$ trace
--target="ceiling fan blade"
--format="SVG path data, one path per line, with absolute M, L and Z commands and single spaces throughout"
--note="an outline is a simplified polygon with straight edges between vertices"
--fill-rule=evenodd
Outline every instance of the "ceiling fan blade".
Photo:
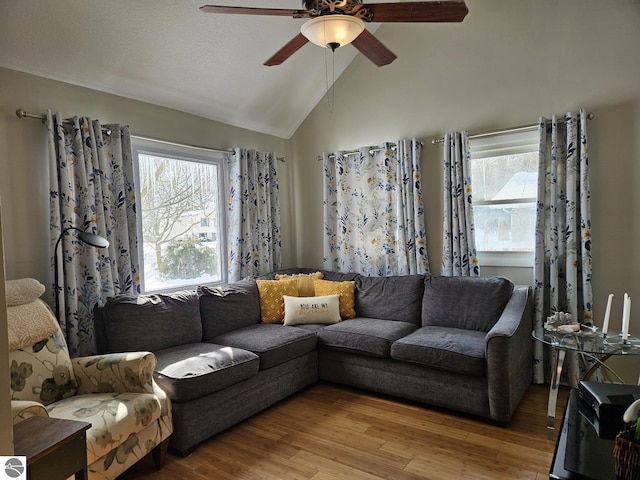
M 292 39 L 270 58 L 263 64 L 266 66 L 273 66 L 282 64 L 286 60 L 296 52 L 309 41 L 305 36 L 300 33 Z
M 398 57 L 392 52 L 367 30 L 365 29 L 352 43 L 352 45 L 371 61 L 378 66 L 383 66 L 391 63 Z
M 229 14 L 261 15 L 282 16 L 298 18 L 303 17 L 310 16 L 310 12 L 303 10 L 279 9 L 264 8 L 244 7 L 221 6 L 213 5 L 207 5 L 200 7 L 201 11 L 206 13 Z
M 417 23 L 426 22 L 462 22 L 469 11 L 464 1 L 454 1 L 425 1 L 393 3 L 375 3 L 358 6 L 360 8 L 367 7 L 373 14 L 372 22 L 413 22 Z

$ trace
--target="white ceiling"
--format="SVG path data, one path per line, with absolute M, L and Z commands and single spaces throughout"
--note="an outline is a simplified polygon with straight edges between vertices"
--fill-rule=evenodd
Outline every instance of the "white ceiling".
M 205 4 L 301 9 L 301 0 L 110 0 L 98 1 L 76 0 L 0 0 L 0 66 L 172 108 L 229 124 L 288 139 L 327 91 L 326 54 L 331 79 L 331 52 L 309 43 L 280 66 L 266 67 L 262 63 L 297 34 L 304 20 L 284 17 L 204 14 L 198 8 Z M 354 46 L 346 46 L 335 53 L 335 79 L 339 76 L 358 53 Z M 368 25 L 373 32 L 380 25 Z

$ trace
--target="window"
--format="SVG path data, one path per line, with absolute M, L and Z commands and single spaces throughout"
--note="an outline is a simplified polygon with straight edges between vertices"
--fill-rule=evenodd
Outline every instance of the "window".
M 138 182 L 136 186 L 139 209 L 138 226 L 143 292 L 150 292 L 190 288 L 201 285 L 226 281 L 226 246 L 218 240 L 226 238 L 224 199 L 224 161 L 222 152 L 139 138 L 132 136 L 134 165 Z
M 504 134 L 483 136 L 470 139 L 471 167 L 476 245 L 481 264 L 497 266 L 532 266 L 535 238 L 538 158 L 538 132 L 535 126 Z

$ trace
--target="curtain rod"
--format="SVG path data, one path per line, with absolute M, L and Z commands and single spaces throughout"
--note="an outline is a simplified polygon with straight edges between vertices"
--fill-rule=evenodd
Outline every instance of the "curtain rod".
M 43 124 L 47 122 L 47 116 L 45 113 L 41 114 L 35 114 L 26 112 L 22 109 L 17 109 L 15 113 L 18 118 L 29 118 L 40 119 Z M 111 129 L 106 128 L 101 126 L 102 132 L 109 136 L 110 136 L 112 132 Z M 73 125 L 73 122 L 69 119 L 63 119 L 62 124 Z
M 132 135 L 132 136 L 143 139 L 162 142 L 168 144 L 190 147 L 191 148 L 196 148 L 228 153 L 235 153 L 233 149 L 226 150 L 183 144 L 153 138 L 149 137 L 145 137 L 137 135 Z M 17 109 L 15 113 L 18 118 L 29 118 L 40 119 L 44 124 L 47 119 L 47 114 L 37 114 L 29 113 L 21 109 Z M 108 135 L 112 134 L 110 129 L 103 128 L 103 132 L 104 132 Z M 64 119 L 62 123 L 69 124 L 73 124 L 70 119 Z M 278 161 L 285 162 L 285 157 L 276 157 Z
M 349 151 L 345 151 L 344 154 L 345 156 L 356 155 L 360 153 L 360 150 L 351 150 Z M 371 155 L 376 152 L 382 151 L 386 150 L 384 148 L 376 147 L 377 148 L 373 148 L 369 149 L 369 154 Z M 395 143 L 391 143 L 391 150 L 395 150 L 397 146 Z M 321 161 L 324 159 L 323 158 L 320 154 L 317 158 L 317 161 Z M 335 158 L 335 155 L 331 154 L 327 157 L 331 159 Z M 424 143 L 423 141 L 419 141 L 420 145 L 423 147 Z
M 162 143 L 170 145 L 179 146 L 210 151 L 222 153 L 228 153 L 235 154 L 235 149 L 217 149 L 209 147 L 198 146 L 194 145 L 175 142 L 155 138 L 132 134 L 132 137 L 138 138 L 144 140 L 148 140 Z M 286 161 L 284 157 L 276 157 L 277 160 L 284 163 Z
M 474 139 L 504 134 L 511 133 L 515 133 L 527 130 L 538 127 L 538 123 L 526 125 L 505 129 L 500 130 L 490 131 L 481 132 L 469 135 L 468 139 Z M 432 144 L 438 144 L 444 142 L 444 137 L 439 138 L 430 140 Z M 594 112 L 589 112 L 586 119 L 591 120 L 595 118 Z M 560 119 L 559 122 L 564 122 L 564 119 Z M 547 123 L 551 122 L 547 119 Z

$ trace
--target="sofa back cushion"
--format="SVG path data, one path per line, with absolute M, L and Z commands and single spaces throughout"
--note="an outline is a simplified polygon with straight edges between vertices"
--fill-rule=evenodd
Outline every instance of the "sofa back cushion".
M 357 316 L 388 320 L 403 321 L 420 325 L 422 299 L 424 290 L 424 275 L 413 275 L 378 277 L 369 277 L 358 275 L 355 280 L 356 284 L 355 307 Z
M 238 282 L 212 287 L 201 286 L 197 288 L 200 296 L 200 314 L 202 319 L 203 341 L 209 342 L 216 337 L 230 331 L 260 323 L 260 301 L 256 281 L 252 279 L 247 279 Z
M 145 351 L 153 352 L 175 346 L 203 341 L 198 296 L 195 291 L 182 291 L 168 294 L 141 295 L 137 296 L 121 295 L 108 299 L 106 305 L 96 310 L 96 335 L 104 335 L 104 339 L 98 339 L 99 350 L 110 352 Z
M 348 281 L 354 281 L 359 275 L 358 273 L 350 272 L 339 272 L 327 270 L 319 270 L 319 272 L 323 274 L 323 279 L 329 281 L 339 282 Z
M 480 278 L 474 277 L 457 277 L 432 276 L 426 277 L 422 307 L 422 326 L 439 326 L 488 332 L 498 320 L 512 294 L 514 286 L 512 282 L 505 278 L 499 277 Z

